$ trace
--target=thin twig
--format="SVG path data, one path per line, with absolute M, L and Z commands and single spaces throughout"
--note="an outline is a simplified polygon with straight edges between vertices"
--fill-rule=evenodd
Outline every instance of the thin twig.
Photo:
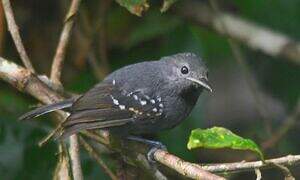
M 0 3 L 0 55 L 2 54 L 3 48 L 5 37 L 5 29 L 6 31 L 5 22 L 5 17 L 3 9 L 2 3 Z
M 19 54 L 21 59 L 26 67 L 32 72 L 36 72 L 35 71 L 32 65 L 25 49 L 19 32 L 18 27 L 15 20 L 11 5 L 9 0 L 2 0 L 3 9 L 4 11 L 8 27 L 8 29 L 13 39 L 15 45 Z
M 72 164 L 72 169 L 73 179 L 76 180 L 83 180 L 83 176 L 82 171 L 80 159 L 80 151 L 78 139 L 77 135 L 72 135 L 70 138 L 70 145 L 69 149 L 71 162 Z
M 110 7 L 111 3 L 111 0 L 107 0 L 105 1 L 101 1 L 100 14 L 101 19 L 100 19 L 99 38 L 99 49 L 101 64 L 101 68 L 104 74 L 108 74 L 109 70 L 110 70 L 109 66 L 108 57 L 108 51 L 107 32 L 107 21 L 108 11 Z
M 53 82 L 54 83 L 58 85 L 61 85 L 61 81 L 60 80 L 63 64 L 64 58 L 65 58 L 66 50 L 71 34 L 72 29 L 74 25 L 74 20 L 76 15 L 78 11 L 81 0 L 72 0 L 71 4 L 65 19 L 64 24 L 63 30 L 62 30 L 59 41 L 54 58 L 51 70 L 51 79 Z
M 95 77 L 101 80 L 105 77 L 110 70 L 108 61 L 108 57 L 107 33 L 107 13 L 111 3 L 111 0 L 105 1 L 100 1 L 100 8 L 96 16 L 94 17 L 98 17 L 93 22 L 88 18 L 87 11 L 83 8 L 80 18 L 81 16 L 82 29 L 81 31 L 77 31 L 76 35 L 78 36 L 80 44 L 81 49 L 84 49 L 80 53 L 77 62 L 82 61 L 82 58 L 87 59 L 94 73 Z M 93 47 L 92 49 L 92 45 L 95 39 L 99 39 L 96 36 L 98 33 L 100 37 L 99 40 L 99 53 L 101 64 L 98 60 L 95 53 Z
M 109 141 L 101 136 L 97 134 L 90 131 L 81 131 L 80 133 L 85 136 L 101 144 L 107 145 L 107 146 L 109 145 Z
M 296 123 L 300 116 L 300 98 L 299 98 L 296 106 L 294 111 L 283 121 L 285 123 L 277 130 L 273 132 L 275 132 L 272 136 L 271 138 L 266 141 L 262 143 L 262 147 L 263 149 L 267 149 L 272 147 L 276 145 L 280 140 L 281 139 L 286 135 L 291 128 L 294 128 Z
M 64 144 L 59 144 L 58 147 L 58 161 L 54 172 L 53 179 L 54 180 L 70 180 L 73 178 L 71 177 L 70 162 L 69 164 L 70 161 L 68 153 Z
M 262 175 L 260 169 L 256 168 L 255 167 L 256 180 L 261 180 L 262 179 Z
M 199 166 L 203 169 L 213 173 L 227 173 L 245 171 L 253 171 L 253 169 L 258 168 L 270 168 L 275 167 L 271 164 L 273 163 L 285 166 L 291 166 L 296 165 L 300 163 L 300 155 L 290 155 L 282 157 L 266 160 L 265 159 L 266 164 L 261 161 L 245 162 L 225 163 L 216 164 L 210 165 L 209 164 Z
M 251 71 L 246 62 L 246 59 L 242 53 L 240 47 L 233 39 L 229 38 L 227 39 L 233 55 L 236 60 L 242 69 L 244 71 L 242 71 L 245 77 L 250 90 L 257 105 L 256 109 L 259 114 L 262 118 L 266 129 L 269 134 L 271 134 L 271 130 L 270 121 L 268 117 L 267 116 L 268 113 L 261 97 L 261 93 L 259 90 L 259 86 L 252 74 Z M 218 16 L 222 13 L 219 7 L 217 2 L 215 0 L 211 0 L 209 1 L 213 11 L 215 11 L 215 14 Z M 223 32 L 227 33 L 228 31 L 226 26 L 224 22 L 220 20 L 220 28 L 223 28 Z
M 277 57 L 284 57 L 283 59 L 300 65 L 300 43 L 293 40 L 293 38 L 289 37 L 285 34 L 280 33 L 276 32 L 271 29 L 257 24 L 249 21 L 236 15 L 223 11 L 221 13 L 217 14 L 205 3 L 193 1 L 188 1 L 178 8 L 176 12 L 178 14 L 186 20 L 189 20 L 203 27 L 214 30 L 217 33 L 229 37 L 246 45 L 250 48 L 254 50 L 258 50 L 270 56 Z M 222 22 L 225 24 L 227 31 L 225 32 L 220 22 Z
M 285 180 L 295 180 L 295 179 L 289 169 L 283 165 L 274 163 L 269 163 L 272 165 L 277 168 L 284 174 Z
M 97 161 L 107 175 L 109 175 L 109 177 L 113 180 L 118 180 L 117 176 L 108 168 L 110 167 L 107 167 L 106 163 L 103 161 L 99 155 L 93 148 L 90 144 L 85 141 L 84 140 L 84 139 L 80 137 L 79 140 L 80 142 L 86 150 L 90 155 L 92 157 Z

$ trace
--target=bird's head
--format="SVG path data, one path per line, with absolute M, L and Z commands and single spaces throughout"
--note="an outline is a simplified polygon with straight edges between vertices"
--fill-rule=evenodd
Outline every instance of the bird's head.
M 204 89 L 209 91 L 212 92 L 212 89 L 208 82 L 208 70 L 206 66 L 202 60 L 196 55 L 192 53 L 181 53 L 170 56 L 162 57 L 161 61 L 164 65 L 163 66 L 163 73 L 165 78 L 166 76 L 167 84 L 172 87 L 173 87 L 182 91 L 193 89 L 197 89 L 200 90 Z

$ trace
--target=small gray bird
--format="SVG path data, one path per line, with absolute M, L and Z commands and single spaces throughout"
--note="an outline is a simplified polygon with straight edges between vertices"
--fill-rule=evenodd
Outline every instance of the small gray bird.
M 208 83 L 208 69 L 199 57 L 192 53 L 181 53 L 164 57 L 157 61 L 148 61 L 135 64 L 124 67 L 110 74 L 101 82 L 78 98 L 66 100 L 55 104 L 43 106 L 37 109 L 23 115 L 20 119 L 30 119 L 60 109 L 66 109 L 70 112 L 70 116 L 62 123 L 61 137 L 67 137 L 82 130 L 97 129 L 108 128 L 112 133 L 121 134 L 124 136 L 156 133 L 162 130 L 172 128 L 177 125 L 187 117 L 195 105 L 199 96 L 203 89 L 213 91 Z

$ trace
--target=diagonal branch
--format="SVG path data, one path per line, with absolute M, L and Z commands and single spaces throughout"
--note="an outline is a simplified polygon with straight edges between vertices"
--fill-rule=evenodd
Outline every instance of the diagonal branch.
M 54 83 L 58 85 L 61 85 L 60 80 L 63 64 L 64 59 L 65 57 L 67 45 L 68 45 L 71 34 L 72 29 L 74 25 L 74 20 L 76 15 L 78 11 L 81 0 L 72 0 L 70 7 L 66 16 L 63 29 L 61 33 L 60 38 L 56 51 L 53 61 L 52 67 L 51 70 L 51 79 L 53 82 Z
M 287 134 L 290 129 L 294 128 L 300 117 L 300 98 L 299 98 L 295 108 L 293 112 L 289 115 L 288 116 L 283 122 L 284 122 L 281 127 L 277 130 L 275 132 L 270 139 L 269 139 L 262 143 L 262 147 L 263 149 L 267 149 L 274 146 L 275 145 Z
M 98 162 L 106 174 L 110 176 L 109 177 L 113 180 L 117 180 L 118 179 L 115 174 L 114 174 L 100 157 L 98 154 L 93 148 L 90 144 L 83 140 L 85 139 L 81 138 L 80 137 L 80 142 L 86 150 L 90 155 L 92 157 Z
M 223 11 L 216 13 L 205 3 L 188 1 L 181 6 L 177 9 L 176 13 L 184 18 L 184 19 L 189 20 L 199 25 L 213 30 L 219 34 L 226 36 L 242 43 L 246 45 L 250 48 L 255 50 L 259 50 L 268 55 L 275 57 L 283 57 L 292 62 L 300 65 L 300 43 L 295 41 L 291 38 L 284 34 L 276 32 L 270 29 L 244 19 L 232 14 Z M 225 31 L 223 26 L 225 26 Z
M 4 11 L 8 27 L 8 29 L 13 39 L 15 45 L 22 61 L 26 68 L 27 67 L 31 72 L 35 72 L 33 67 L 27 54 L 23 44 L 22 41 L 18 28 L 17 24 L 16 24 L 14 16 L 11 5 L 9 0 L 2 0 L 3 9 Z
M 214 175 L 207 171 L 202 169 L 203 168 L 195 164 L 183 161 L 183 160 L 167 152 L 162 150 L 157 150 L 154 155 L 155 160 L 175 170 L 179 173 L 187 177 L 194 179 L 213 180 L 224 180 L 224 178 Z
M 21 91 L 26 92 L 45 104 L 50 104 L 64 100 L 62 96 L 50 88 L 36 76 L 31 72 L 29 70 L 22 67 L 16 64 L 5 59 L 0 57 L 0 78 L 6 81 Z M 78 164 L 79 160 L 78 149 L 74 149 L 74 152 L 71 157 L 72 163 L 72 169 L 76 169 L 76 171 L 81 171 L 76 173 L 78 174 L 73 174 L 74 177 L 79 177 L 78 179 L 80 180 L 80 176 L 76 176 L 82 174 L 80 166 Z M 64 119 L 67 115 L 64 111 L 58 111 L 59 115 Z M 76 140 L 72 140 L 71 143 L 72 148 L 75 147 Z M 78 178 L 73 178 L 76 179 Z

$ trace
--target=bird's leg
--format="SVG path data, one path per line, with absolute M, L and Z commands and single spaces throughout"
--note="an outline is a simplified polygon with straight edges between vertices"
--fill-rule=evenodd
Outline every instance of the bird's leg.
M 154 154 L 156 151 L 156 150 L 160 149 L 167 150 L 166 146 L 163 144 L 161 142 L 147 139 L 135 136 L 128 136 L 127 139 L 130 140 L 140 142 L 148 145 L 152 148 L 148 151 L 147 155 L 147 159 L 152 163 L 156 162 L 154 158 Z
M 153 147 L 153 146 L 161 149 L 166 149 L 166 146 L 161 143 L 162 142 L 146 139 L 141 137 L 133 136 L 128 136 L 127 139 L 130 140 L 139 142 L 149 145 Z

